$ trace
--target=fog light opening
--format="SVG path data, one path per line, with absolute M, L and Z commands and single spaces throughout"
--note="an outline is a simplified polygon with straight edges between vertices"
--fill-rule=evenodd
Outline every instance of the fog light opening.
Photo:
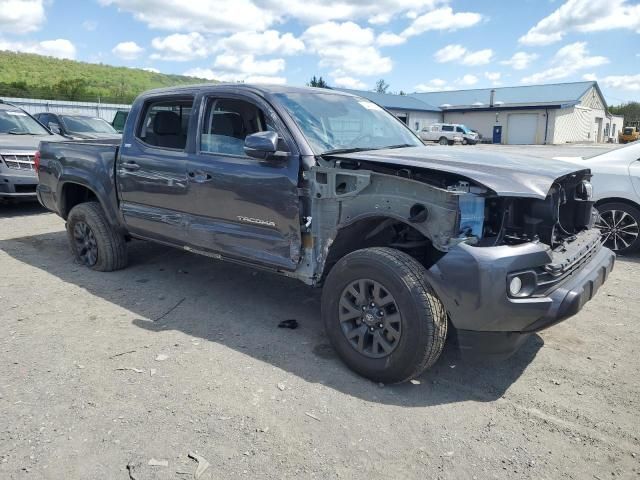
M 517 295 L 521 292 L 523 284 L 522 285 L 522 280 L 518 277 L 516 276 L 511 279 L 509 286 L 509 291 L 512 296 L 516 296 Z

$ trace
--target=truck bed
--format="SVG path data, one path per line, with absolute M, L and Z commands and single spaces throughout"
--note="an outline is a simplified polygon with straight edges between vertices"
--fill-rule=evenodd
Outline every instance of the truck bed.
M 76 185 L 81 185 L 94 192 L 96 197 L 102 199 L 103 207 L 111 219 L 115 220 L 117 208 L 117 197 L 115 189 L 115 164 L 120 144 L 120 140 L 87 140 L 83 141 L 49 142 L 41 142 L 39 148 L 40 152 L 39 183 L 37 190 L 37 194 L 40 201 L 46 208 L 61 215 L 65 220 L 68 213 L 65 203 L 65 183 L 72 182 Z

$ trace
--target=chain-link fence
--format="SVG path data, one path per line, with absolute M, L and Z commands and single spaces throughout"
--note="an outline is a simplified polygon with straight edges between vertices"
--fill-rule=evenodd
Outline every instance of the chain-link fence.
M 115 115 L 118 110 L 129 110 L 132 105 L 125 103 L 108 103 L 100 101 L 78 101 L 56 100 L 26 98 L 6 97 L 0 96 L 4 101 L 15 105 L 32 114 L 43 112 L 47 112 L 63 114 L 77 114 L 88 115 L 104 119 L 108 122 L 112 121 Z

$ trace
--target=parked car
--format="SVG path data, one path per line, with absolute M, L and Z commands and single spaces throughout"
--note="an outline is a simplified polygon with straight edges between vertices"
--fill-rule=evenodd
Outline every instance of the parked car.
M 596 225 L 601 231 L 604 244 L 609 248 L 619 253 L 625 254 L 640 251 L 640 143 L 620 148 L 589 158 L 575 157 L 571 158 L 563 157 L 558 157 L 559 159 L 572 161 L 591 170 L 593 174 L 592 182 L 593 188 L 593 196 L 600 216 Z
M 629 126 L 623 128 L 619 134 L 619 143 L 627 143 L 636 141 L 640 139 L 640 132 L 637 127 Z
M 481 138 L 479 134 L 475 131 L 470 129 L 466 126 L 462 124 L 455 125 L 456 133 L 462 134 L 462 144 L 465 145 L 469 144 L 470 145 L 474 145 L 479 142 L 480 138 Z
M 34 164 L 34 155 L 38 147 L 39 142 L 44 139 L 51 141 L 60 140 L 60 137 L 49 132 L 24 110 L 0 100 L 0 199 L 36 199 L 36 186 L 38 182 Z
M 121 138 L 117 131 L 107 122 L 100 118 L 83 115 L 61 114 L 44 112 L 34 115 L 37 119 L 54 133 L 59 134 L 70 139 L 117 139 Z
M 241 263 L 322 287 L 321 314 L 328 336 L 338 355 L 356 372 L 377 382 L 401 382 L 414 377 L 437 361 L 449 332 L 461 350 L 508 356 L 530 335 L 574 315 L 595 294 L 613 267 L 615 255 L 600 243 L 600 232 L 592 227 L 595 220 L 588 169 L 569 163 L 542 160 L 532 165 L 530 157 L 463 150 L 445 151 L 425 146 L 403 122 L 369 100 L 343 92 L 321 89 L 239 84 L 187 86 L 150 91 L 137 98 L 127 120 L 121 145 L 90 142 L 41 143 L 38 161 L 40 203 L 66 220 L 69 241 L 77 261 L 94 270 L 109 271 L 126 267 L 128 239 L 150 240 L 198 254 Z
M 436 142 L 442 145 L 452 145 L 456 142 L 462 143 L 464 139 L 462 133 L 456 131 L 456 125 L 450 124 L 437 123 L 424 127 L 419 133 L 420 139 L 426 142 Z
M 112 127 L 119 133 L 123 132 L 127 117 L 130 111 L 127 110 L 117 110 L 111 123 Z

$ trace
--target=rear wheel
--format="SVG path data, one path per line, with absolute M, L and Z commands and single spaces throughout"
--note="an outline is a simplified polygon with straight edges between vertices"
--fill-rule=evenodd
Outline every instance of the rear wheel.
M 439 142 L 437 142 L 441 145 L 448 145 L 448 139 L 445 137 L 440 137 Z
M 623 203 L 612 202 L 602 204 L 597 207 L 599 214 L 599 218 L 595 226 L 601 230 L 603 244 L 607 247 L 619 253 L 631 253 L 640 249 L 640 210 L 630 205 Z
M 87 202 L 79 204 L 72 208 L 67 219 L 67 232 L 72 252 L 77 260 L 84 265 L 94 270 L 101 271 L 111 271 L 125 268 L 127 261 L 127 255 L 125 237 L 110 226 L 100 205 L 96 202 Z
M 409 255 L 390 248 L 371 248 L 357 251 L 346 256 L 338 262 L 327 277 L 322 296 L 322 315 L 328 337 L 341 358 L 352 370 L 376 382 L 397 383 L 411 379 L 435 363 L 442 351 L 447 333 L 447 316 L 444 307 L 426 280 L 424 267 Z

